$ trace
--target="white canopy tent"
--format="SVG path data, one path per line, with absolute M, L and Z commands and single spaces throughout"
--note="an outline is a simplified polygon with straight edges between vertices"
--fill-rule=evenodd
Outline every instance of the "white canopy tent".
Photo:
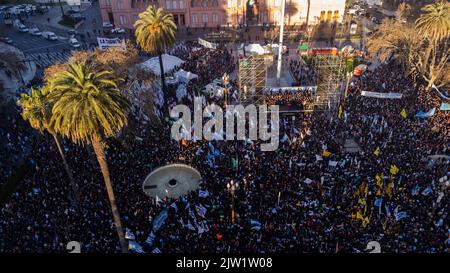
M 162 57 L 163 61 L 164 73 L 168 73 L 172 71 L 177 67 L 181 65 L 184 61 L 175 56 L 170 55 L 166 54 L 163 54 Z M 160 66 L 158 57 L 154 57 L 150 59 L 140 64 L 143 70 L 152 71 L 155 75 L 159 76 L 161 75 Z
M 175 73 L 175 77 L 181 82 L 185 82 L 186 83 L 190 81 L 191 80 L 198 78 L 198 75 L 195 74 L 191 72 L 181 69 Z
M 249 53 L 261 55 L 267 52 L 266 51 L 260 44 L 249 44 L 249 45 L 245 47 L 246 54 L 247 53 Z

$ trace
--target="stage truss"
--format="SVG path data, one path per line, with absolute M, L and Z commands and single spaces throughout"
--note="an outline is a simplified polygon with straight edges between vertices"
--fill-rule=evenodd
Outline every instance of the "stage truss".
M 311 106 L 319 109 L 323 109 L 327 108 L 334 111 L 339 101 L 340 90 L 340 86 L 345 77 L 346 63 L 346 58 L 342 55 L 333 55 L 317 55 L 313 56 L 313 68 L 316 73 L 316 83 L 317 87 L 315 103 Z
M 263 90 L 266 86 L 267 80 L 267 68 L 273 61 L 273 54 L 263 54 L 261 55 L 252 55 L 243 58 L 239 60 L 239 87 L 241 91 L 240 98 L 240 102 L 244 104 L 256 103 L 263 98 Z

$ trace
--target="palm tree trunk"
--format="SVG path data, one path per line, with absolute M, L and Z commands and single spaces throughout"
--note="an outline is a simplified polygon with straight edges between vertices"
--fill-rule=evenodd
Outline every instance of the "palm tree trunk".
M 77 190 L 77 186 L 73 177 L 73 174 L 67 162 L 64 151 L 57 135 L 53 133 L 50 135 L 52 135 L 56 144 L 61 157 L 62 158 L 64 167 L 68 175 L 72 190 L 72 197 L 74 197 L 74 201 L 76 202 L 77 200 L 76 196 Z
M 166 92 L 166 87 L 164 71 L 162 55 L 162 53 L 158 55 L 160 68 L 161 74 L 161 80 L 163 92 Z
M 110 203 L 113 216 L 113 218 L 120 243 L 122 252 L 124 253 L 128 253 L 128 246 L 127 242 L 125 238 L 122 224 L 116 202 L 109 171 L 106 159 L 102 145 L 100 142 L 93 140 L 92 143 L 98 161 L 102 172 Z

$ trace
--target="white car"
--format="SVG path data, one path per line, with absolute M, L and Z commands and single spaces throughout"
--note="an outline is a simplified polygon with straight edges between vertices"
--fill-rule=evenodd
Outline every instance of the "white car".
M 29 33 L 34 36 L 41 36 L 42 34 L 42 32 L 36 27 L 32 27 L 29 29 Z
M 53 41 L 54 41 L 58 40 L 58 38 L 55 34 L 55 33 L 47 31 L 43 31 L 45 32 L 42 32 L 42 37 L 48 40 Z
M 79 48 L 81 46 L 77 39 L 73 38 L 70 38 L 69 41 L 69 45 L 74 48 Z
M 114 27 L 114 25 L 108 22 L 103 22 L 103 27 L 106 28 L 110 28 Z
M 111 34 L 112 33 L 116 34 L 125 33 L 125 29 L 119 28 L 115 28 L 111 30 Z
M 19 32 L 25 33 L 30 31 L 29 30 L 26 26 L 22 24 L 23 25 L 18 26 L 18 28 L 17 28 Z

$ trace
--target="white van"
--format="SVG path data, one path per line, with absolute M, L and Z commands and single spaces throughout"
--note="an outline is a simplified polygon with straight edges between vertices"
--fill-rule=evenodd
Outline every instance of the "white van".
M 54 41 L 58 39 L 56 35 L 52 32 L 48 31 L 43 31 L 42 33 L 42 37 L 48 40 Z

